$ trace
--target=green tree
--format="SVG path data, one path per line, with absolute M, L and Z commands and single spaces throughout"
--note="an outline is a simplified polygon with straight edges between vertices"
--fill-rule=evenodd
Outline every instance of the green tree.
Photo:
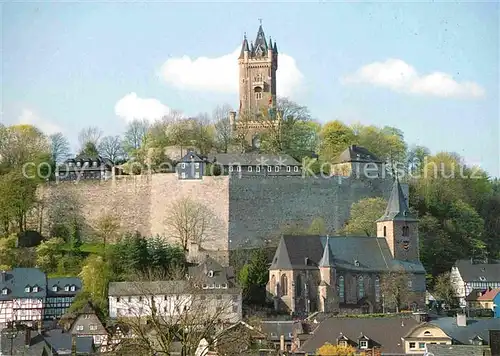
M 376 220 L 382 216 L 387 206 L 387 201 L 382 198 L 379 197 L 375 198 L 366 198 L 352 204 L 349 220 L 344 227 L 344 232 L 349 235 L 377 236 L 376 224 Z
M 452 286 L 450 278 L 450 274 L 451 273 L 447 272 L 437 276 L 434 286 L 433 291 L 434 289 L 434 296 L 438 298 L 438 300 L 442 301 L 453 308 L 458 306 L 456 294 Z
M 62 247 L 64 244 L 64 240 L 60 238 L 52 238 L 48 240 L 41 243 L 36 249 L 37 259 L 36 258 L 37 266 L 47 273 L 51 273 L 57 271 L 58 261 L 62 258 L 63 254 Z
M 81 278 L 84 292 L 88 292 L 94 304 L 98 306 L 102 309 L 106 309 L 105 307 L 107 303 L 107 290 L 110 279 L 110 272 L 109 267 L 101 256 L 91 255 L 85 261 L 79 276 Z
M 7 237 L 0 238 L 0 270 L 9 270 L 14 267 L 17 267 L 16 248 L 17 238 L 17 234 L 13 234 Z
M 356 138 L 353 129 L 338 120 L 328 122 L 322 127 L 319 135 L 321 140 L 319 152 L 322 160 L 332 163 L 343 151 L 351 145 L 356 142 Z
M 410 283 L 412 283 L 412 276 L 402 268 L 397 268 L 384 274 L 381 279 L 381 290 L 383 297 L 384 308 L 394 309 L 397 313 L 408 302 L 411 294 L 411 290 Z
M 239 281 L 241 286 L 242 286 L 245 298 L 249 303 L 256 304 L 264 304 L 266 296 L 265 293 L 265 288 L 268 281 L 268 258 L 265 249 L 255 249 L 249 262 L 244 265 L 239 274 Z
M 321 356 L 352 356 L 356 355 L 356 350 L 351 346 L 347 346 L 333 345 L 329 343 L 326 343 L 316 350 L 316 355 Z

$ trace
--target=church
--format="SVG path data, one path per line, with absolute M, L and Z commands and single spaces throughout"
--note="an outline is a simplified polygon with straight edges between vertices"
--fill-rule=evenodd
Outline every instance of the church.
M 386 310 L 385 305 L 388 291 L 384 291 L 383 280 L 391 272 L 405 274 L 407 286 L 403 307 L 407 307 L 415 310 L 424 306 L 426 289 L 425 270 L 419 258 L 418 220 L 409 210 L 399 180 L 395 179 L 385 214 L 375 222 L 377 229 L 377 236 L 282 236 L 269 269 L 268 295 L 273 299 L 275 310 L 297 314 L 309 314 L 317 311 L 326 313 L 345 312 L 371 313 Z

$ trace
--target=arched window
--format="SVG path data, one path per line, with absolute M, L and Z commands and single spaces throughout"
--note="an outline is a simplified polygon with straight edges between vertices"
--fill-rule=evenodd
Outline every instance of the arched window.
M 275 275 L 272 275 L 270 285 L 270 291 L 273 295 L 274 294 L 276 293 L 276 279 Z
M 407 226 L 403 226 L 402 229 L 402 236 L 406 237 L 409 236 L 409 227 Z
M 375 300 L 377 303 L 380 302 L 380 281 L 379 277 L 376 277 L 374 282 L 375 296 Z
M 387 235 L 387 228 L 385 225 L 383 228 L 383 236 L 386 237 Z
M 344 302 L 344 289 L 345 291 L 344 277 L 342 276 L 340 276 L 338 280 L 339 296 L 340 301 Z
M 283 274 L 280 279 L 281 294 L 282 296 L 286 296 L 288 292 L 288 285 L 287 276 L 284 274 Z
M 363 276 L 359 276 L 358 279 L 358 295 L 359 299 L 363 298 L 365 293 L 364 286 L 364 281 Z
M 296 297 L 298 297 L 302 296 L 304 287 L 302 282 L 302 278 L 300 274 L 296 276 L 295 291 Z

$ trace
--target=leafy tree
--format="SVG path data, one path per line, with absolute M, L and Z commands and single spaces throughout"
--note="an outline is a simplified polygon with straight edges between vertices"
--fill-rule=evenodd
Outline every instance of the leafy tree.
M 36 169 L 33 168 L 42 162 L 48 162 L 50 159 L 50 143 L 46 136 L 41 131 L 35 127 L 30 125 L 13 125 L 15 126 L 4 127 L 0 128 L 1 141 L 0 148 L 0 155 L 2 162 L 3 169 L 10 170 L 14 168 L 21 168 L 25 164 L 30 164 L 29 168 L 32 170 L 27 173 L 36 174 Z
M 150 126 L 149 122 L 146 120 L 138 120 L 136 119 L 128 124 L 124 137 L 123 143 L 123 147 L 125 151 L 129 156 L 134 157 L 137 151 L 145 142 Z
M 451 273 L 447 272 L 437 276 L 434 286 L 434 296 L 445 303 L 449 306 L 454 307 L 458 306 L 456 294 L 452 286 L 450 278 L 450 274 Z
M 320 217 L 315 217 L 317 218 L 314 218 L 309 227 L 307 231 L 308 235 L 325 235 L 327 232 L 327 230 L 324 219 Z
M 80 155 L 92 157 L 96 157 L 99 156 L 99 152 L 96 145 L 95 144 L 91 142 L 87 142 L 84 146 L 82 150 L 80 151 Z
M 256 249 L 253 253 L 249 263 L 244 265 L 239 274 L 239 282 L 242 287 L 245 298 L 249 303 L 260 304 L 264 304 L 266 296 L 265 293 L 265 288 L 268 281 L 268 261 L 267 255 L 264 249 Z
M 83 285 L 83 291 L 88 292 L 94 304 L 98 306 L 102 309 L 106 309 L 107 301 L 107 290 L 110 279 L 110 272 L 109 267 L 101 256 L 91 255 L 85 261 L 79 276 L 81 278 Z
M 36 249 L 37 258 L 36 260 L 37 266 L 47 273 L 56 272 L 59 260 L 62 258 L 63 254 L 62 247 L 64 243 L 64 240 L 60 238 L 52 238 L 48 240 L 41 243 Z
M 7 237 L 0 238 L 0 270 L 9 270 L 14 267 L 17 267 L 16 248 L 17 238 L 17 234 L 13 234 Z
M 411 293 L 410 283 L 412 283 L 412 276 L 401 268 L 396 269 L 384 274 L 381 279 L 381 291 L 383 296 L 384 308 L 394 308 L 396 312 L 399 312 L 401 307 L 403 307 L 409 300 Z
M 349 219 L 344 228 L 345 233 L 350 235 L 376 236 L 377 233 L 376 228 L 376 220 L 382 216 L 387 206 L 387 201 L 382 198 L 379 197 L 375 198 L 368 198 L 360 200 L 352 205 Z
M 215 134 L 215 146 L 219 152 L 227 153 L 228 149 L 231 145 L 233 140 L 233 130 L 230 123 L 229 114 L 232 110 L 232 109 L 229 105 L 225 104 L 226 105 L 216 107 L 213 112 L 212 117 L 213 122 L 214 120 Z
M 105 249 L 108 242 L 114 242 L 115 239 L 120 228 L 120 223 L 117 217 L 112 214 L 104 214 L 97 220 L 95 228 L 100 239 L 101 239 Z
M 355 142 L 355 135 L 353 129 L 346 125 L 339 120 L 328 122 L 321 128 L 320 135 L 321 140 L 319 152 L 321 158 L 326 161 L 331 163 L 348 147 Z
M 354 356 L 356 352 L 356 351 L 353 347 L 349 346 L 347 346 L 333 345 L 329 343 L 325 343 L 325 344 L 316 350 L 316 355 L 321 356 Z

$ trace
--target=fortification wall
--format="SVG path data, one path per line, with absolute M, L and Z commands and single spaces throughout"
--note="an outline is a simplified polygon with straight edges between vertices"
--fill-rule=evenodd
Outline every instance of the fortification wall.
M 349 217 L 349 212 L 352 204 L 364 198 L 382 196 L 388 199 L 392 184 L 391 180 L 385 179 L 360 179 L 345 177 L 316 178 L 312 177 L 270 177 L 265 178 L 253 177 L 234 178 L 230 180 L 229 218 L 230 222 L 229 233 L 230 247 L 247 246 L 273 237 L 288 226 L 298 223 L 306 227 L 317 217 L 321 217 L 324 221 L 328 231 L 338 231 Z
M 151 234 L 164 236 L 168 241 L 176 242 L 174 228 L 167 220 L 171 218 L 173 209 L 179 206 L 178 202 L 182 199 L 187 197 L 194 202 L 198 202 L 204 207 L 210 210 L 211 214 L 207 231 L 207 237 L 200 247 L 210 250 L 228 250 L 229 202 L 229 176 L 223 176 L 217 177 L 209 176 L 205 176 L 200 180 L 179 180 L 176 174 L 156 174 L 152 176 L 150 213 L 151 229 Z

